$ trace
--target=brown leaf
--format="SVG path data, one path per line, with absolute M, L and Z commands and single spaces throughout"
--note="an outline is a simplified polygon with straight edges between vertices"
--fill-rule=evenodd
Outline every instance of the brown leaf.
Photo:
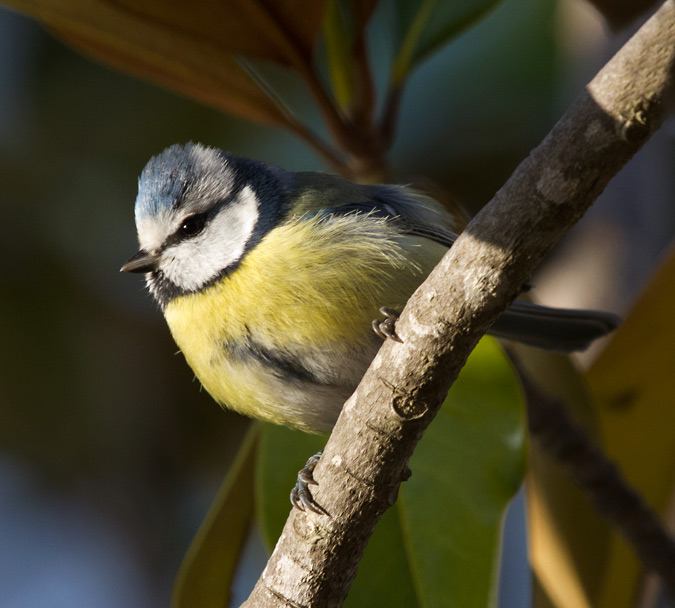
M 190 2 L 178 0 L 117 0 L 112 4 L 122 11 L 138 20 L 154 23 L 172 31 L 207 42 L 224 49 L 251 57 L 268 59 L 291 65 L 298 56 L 310 58 L 318 35 L 325 1 L 299 0 L 201 0 Z
M 8 0 L 8 4 L 40 20 L 58 36 L 76 48 L 105 63 L 220 109 L 258 122 L 289 126 L 289 121 L 282 110 L 263 92 L 238 63 L 238 56 L 266 59 L 290 66 L 310 63 L 312 50 L 319 31 L 324 4 L 323 0 L 233 0 L 226 2 L 215 0 L 196 0 L 190 3 L 154 0 L 106 2 L 102 0 Z

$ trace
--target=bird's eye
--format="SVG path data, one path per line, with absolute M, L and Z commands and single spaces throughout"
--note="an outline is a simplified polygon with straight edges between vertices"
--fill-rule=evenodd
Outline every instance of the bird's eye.
M 187 237 L 196 235 L 202 231 L 206 222 L 206 216 L 203 214 L 196 214 L 186 218 L 182 223 L 179 230 L 181 235 Z

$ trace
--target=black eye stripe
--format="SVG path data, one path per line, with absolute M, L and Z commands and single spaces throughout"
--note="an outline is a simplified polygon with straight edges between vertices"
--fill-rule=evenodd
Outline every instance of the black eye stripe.
M 191 215 L 182 219 L 180 224 L 174 232 L 168 236 L 160 248 L 165 249 L 182 241 L 187 240 L 203 232 L 211 218 L 211 212 L 205 212 Z
M 224 207 L 233 201 L 240 192 L 237 190 L 213 205 L 206 211 L 189 215 L 183 218 L 178 228 L 169 236 L 166 239 L 162 245 L 161 250 L 170 246 L 192 237 L 204 231 L 210 222 L 220 211 Z

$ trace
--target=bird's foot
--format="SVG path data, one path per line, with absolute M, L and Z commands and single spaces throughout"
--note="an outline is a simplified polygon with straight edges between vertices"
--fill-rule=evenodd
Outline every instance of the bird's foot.
M 318 484 L 313 477 L 313 472 L 321 457 L 323 449 L 309 458 L 304 467 L 298 472 L 297 481 L 290 494 L 290 500 L 293 506 L 302 511 L 309 511 L 318 514 L 328 514 L 321 506 L 317 504 L 312 495 L 309 486 Z
M 402 343 L 403 341 L 397 334 L 395 330 L 395 325 L 400 315 L 399 311 L 386 307 L 381 307 L 380 312 L 386 317 L 383 321 L 373 320 L 372 325 L 373 330 L 382 340 L 386 340 L 388 338 Z

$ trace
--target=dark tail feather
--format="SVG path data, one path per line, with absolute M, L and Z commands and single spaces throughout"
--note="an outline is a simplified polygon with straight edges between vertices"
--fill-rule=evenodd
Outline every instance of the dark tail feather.
M 621 322 L 620 317 L 611 313 L 596 311 L 549 308 L 524 301 L 517 301 L 499 317 L 488 333 L 498 337 L 515 341 L 543 349 L 562 352 L 571 352 L 584 350 L 596 339 L 605 335 L 616 329 Z

